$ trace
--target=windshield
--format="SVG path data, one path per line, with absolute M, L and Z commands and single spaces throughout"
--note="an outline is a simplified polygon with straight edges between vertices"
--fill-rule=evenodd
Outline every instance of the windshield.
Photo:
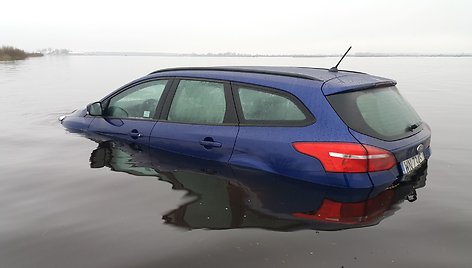
M 339 94 L 331 95 L 327 97 L 332 106 L 346 124 L 352 129 L 356 131 L 370 136 L 389 141 L 401 139 L 417 133 L 422 129 L 420 117 L 406 100 L 401 96 L 396 87 L 391 87 L 377 88 Z

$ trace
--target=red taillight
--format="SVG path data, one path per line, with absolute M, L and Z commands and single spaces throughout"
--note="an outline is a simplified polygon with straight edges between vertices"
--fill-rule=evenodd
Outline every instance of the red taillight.
M 396 165 L 396 160 L 393 154 L 383 149 L 372 146 L 353 143 L 335 142 L 295 142 L 291 145 L 299 152 L 314 157 L 321 161 L 324 168 L 327 172 L 342 172 L 349 173 L 370 172 L 387 170 Z
M 321 206 L 317 211 L 309 213 L 294 213 L 293 216 L 299 218 L 310 220 L 317 220 L 347 224 L 366 223 L 374 221 L 383 215 L 390 207 L 392 205 L 394 194 L 394 190 L 387 190 L 376 197 L 363 202 L 353 203 L 342 203 L 333 201 L 326 199 L 323 202 Z

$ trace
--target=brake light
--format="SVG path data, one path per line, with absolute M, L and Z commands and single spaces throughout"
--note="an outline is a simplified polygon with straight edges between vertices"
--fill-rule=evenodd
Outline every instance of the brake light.
M 386 150 L 372 146 L 354 143 L 334 142 L 294 142 L 292 145 L 297 151 L 320 160 L 324 168 L 328 172 L 333 172 L 356 173 L 381 171 L 390 169 L 396 165 L 396 158 L 392 153 Z

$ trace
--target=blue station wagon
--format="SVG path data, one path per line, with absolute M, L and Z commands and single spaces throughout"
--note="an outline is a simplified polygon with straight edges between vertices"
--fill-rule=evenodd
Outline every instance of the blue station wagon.
M 86 108 L 60 118 L 64 127 L 75 132 L 89 132 L 125 140 L 130 143 L 208 160 L 261 170 L 301 180 L 338 187 L 353 188 L 387 187 L 399 181 L 408 180 L 420 167 L 425 165 L 431 154 L 430 145 L 431 132 L 429 127 L 400 94 L 393 80 L 358 72 L 299 67 L 204 67 L 198 68 L 179 68 L 159 70 L 127 84 L 97 102 L 90 104 Z

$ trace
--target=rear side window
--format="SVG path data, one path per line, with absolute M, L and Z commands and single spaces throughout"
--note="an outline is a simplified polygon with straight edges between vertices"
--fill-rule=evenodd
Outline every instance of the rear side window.
M 242 123 L 264 125 L 302 125 L 313 119 L 300 102 L 294 97 L 288 94 L 280 93 L 275 90 L 258 88 L 253 88 L 242 86 L 237 88 L 237 93 L 242 115 Z
M 226 103 L 224 85 L 223 83 L 212 82 L 191 80 L 181 80 L 178 85 L 168 115 L 167 120 L 174 122 L 202 124 L 219 124 L 223 123 L 226 111 Z
M 413 135 L 421 130 L 421 119 L 408 102 L 401 96 L 396 87 L 386 87 L 384 88 L 370 89 L 328 96 L 328 99 L 336 111 L 347 125 L 354 130 L 370 136 L 385 140 L 395 140 L 404 138 Z M 420 126 L 412 130 L 411 126 L 415 124 Z

